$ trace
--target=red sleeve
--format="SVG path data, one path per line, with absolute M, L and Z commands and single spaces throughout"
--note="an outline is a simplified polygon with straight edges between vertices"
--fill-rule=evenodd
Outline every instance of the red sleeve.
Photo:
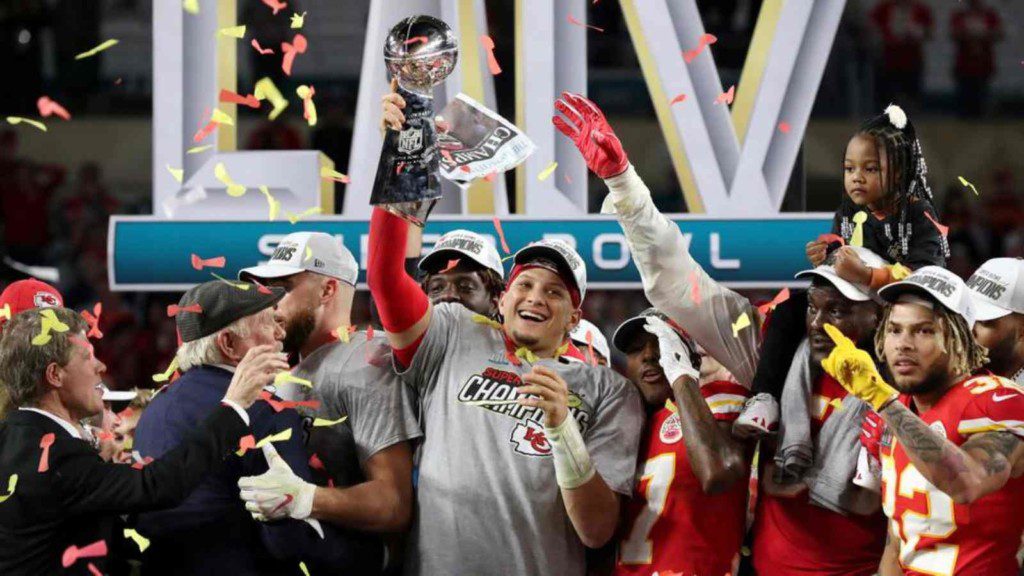
M 995 376 L 983 376 L 973 378 L 964 384 L 975 396 L 965 408 L 958 425 L 958 432 L 965 437 L 981 433 L 997 431 L 1010 432 L 1024 439 L 1024 389 L 1009 380 Z
M 723 381 L 714 381 L 701 386 L 700 390 L 716 421 L 731 422 L 735 420 L 742 411 L 746 399 L 750 397 L 750 391 L 745 387 L 735 382 Z

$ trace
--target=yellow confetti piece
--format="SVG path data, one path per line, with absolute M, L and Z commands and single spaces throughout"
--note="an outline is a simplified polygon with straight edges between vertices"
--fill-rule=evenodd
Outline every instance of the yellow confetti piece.
M 336 333 L 339 338 L 343 343 L 348 344 L 351 340 L 350 335 L 352 327 L 341 326 L 337 329 Z
M 837 411 L 842 411 L 842 398 L 834 398 L 827 403 Z
M 528 362 L 532 364 L 537 362 L 539 358 L 530 350 L 524 346 L 519 348 L 515 352 L 515 356 Z
M 119 40 L 115 39 L 110 39 L 87 51 L 81 53 L 75 56 L 75 61 L 93 56 L 119 43 Z
M 7 320 L 11 320 L 11 310 L 9 304 L 5 303 L 1 309 L 0 307 L 0 318 L 6 318 Z
M 480 314 L 473 314 L 471 318 L 473 322 L 480 324 L 488 325 L 496 329 L 500 330 L 503 328 L 501 324 L 495 320 L 487 317 Z
M 912 271 L 908 268 L 901 264 L 897 263 L 891 267 L 891 273 L 894 280 L 900 280 L 904 279 L 912 274 Z
M 200 9 L 199 5 L 198 0 L 183 0 L 183 3 L 182 3 L 184 11 L 190 14 L 195 15 L 199 14 Z
M 255 444 L 254 448 L 258 449 L 270 443 L 290 440 L 292 435 L 292 428 L 286 428 L 286 429 L 278 433 L 267 436 L 262 439 Z
M 315 105 L 313 102 L 312 98 L 315 92 L 313 89 L 306 85 L 300 85 L 296 90 L 297 95 L 303 100 L 304 116 L 309 126 L 315 126 L 317 122 L 317 115 Z
M 226 186 L 228 195 L 234 197 L 239 197 L 245 194 L 246 190 L 245 186 L 235 183 L 227 172 L 225 165 L 221 161 L 215 165 L 214 172 L 215 178 Z
M 0 496 L 0 503 L 4 502 L 12 496 L 14 495 L 18 480 L 18 474 L 12 474 L 8 481 L 7 490 L 7 494 Z
M 268 186 L 260 186 L 259 188 L 260 192 L 264 194 L 268 202 L 269 208 L 269 212 L 268 219 L 271 221 L 275 220 L 280 210 L 280 202 L 275 199 L 271 194 Z
M 241 39 L 245 36 L 246 30 L 246 25 L 240 25 L 238 26 L 228 27 L 222 28 L 218 30 L 218 35 L 228 37 L 232 37 L 237 39 Z
M 274 382 L 274 386 L 279 386 L 285 383 L 293 383 L 312 388 L 313 386 L 311 381 L 297 377 L 286 371 L 278 373 L 275 377 Z
M 190 148 L 185 152 L 188 154 L 193 154 L 201 152 L 213 148 L 213 144 L 198 146 Z
M 223 277 L 211 271 L 211 275 L 221 281 L 241 290 L 247 290 L 251 288 L 252 284 L 245 282 L 234 282 Z
M 164 382 L 168 381 L 172 374 L 177 370 L 178 366 L 177 358 L 174 358 L 169 365 L 165 372 L 153 375 L 152 378 L 154 382 Z
M 348 184 L 350 180 L 348 176 L 325 166 L 321 167 L 320 174 L 321 178 L 328 179 L 332 179 L 340 182 L 346 184 Z
M 124 537 L 133 540 L 139 548 L 140 552 L 144 552 L 150 545 L 150 541 L 133 529 L 127 528 L 123 530 Z
M 304 576 L 310 576 L 310 574 L 304 562 L 300 562 L 299 565 L 301 571 L 303 572 Z
M 739 331 L 750 326 L 751 324 L 748 314 L 745 311 L 732 325 L 732 329 L 734 337 L 738 337 Z
M 555 354 L 556 358 L 561 356 L 565 354 L 568 350 L 570 345 L 570 341 L 566 341 L 562 346 L 557 349 Z
M 44 345 L 51 341 L 52 337 L 50 331 L 59 332 L 67 332 L 70 328 L 58 319 L 52 309 L 45 309 L 40 311 L 41 321 L 41 332 L 32 339 L 32 344 L 38 346 Z
M 867 213 L 863 211 L 859 211 L 853 215 L 852 219 L 855 224 L 856 225 L 850 241 L 850 246 L 863 247 L 863 225 L 867 219 Z
M 974 185 L 961 176 L 957 176 L 961 184 L 962 185 L 971 189 L 976 196 L 980 195 L 978 191 Z
M 308 12 L 304 12 L 300 15 L 295 13 L 291 16 L 290 29 L 301 29 L 304 25 L 304 18 L 307 13 Z
M 342 423 L 347 420 L 347 416 L 344 416 L 336 420 L 331 420 L 320 418 L 315 418 L 313 423 L 313 427 L 327 427 L 336 425 Z
M 221 125 L 234 126 L 234 121 L 232 117 L 219 109 L 215 108 L 212 113 L 211 117 L 211 121 Z
M 304 262 L 307 262 L 312 258 L 313 254 L 311 248 L 307 245 L 305 249 L 305 255 Z
M 182 183 L 183 179 L 184 169 L 174 169 L 167 163 L 166 168 L 178 183 Z
M 42 122 L 26 118 L 14 116 L 8 116 L 6 119 L 9 124 L 15 125 L 19 124 L 23 122 L 32 126 L 44 132 L 48 131 L 46 126 Z
M 549 166 L 544 169 L 537 177 L 539 181 L 543 181 L 550 177 L 552 173 L 557 169 L 558 163 L 553 161 Z
M 266 99 L 270 101 L 272 105 L 272 109 L 268 117 L 270 120 L 274 120 L 289 106 L 289 102 L 283 96 L 269 77 L 265 77 L 256 82 L 254 89 L 254 95 L 257 99 L 262 100 Z
M 322 210 L 320 207 L 313 207 L 308 209 L 297 215 L 293 213 L 287 211 L 285 212 L 286 216 L 291 224 L 296 224 L 300 220 L 306 217 L 311 215 L 320 214 Z

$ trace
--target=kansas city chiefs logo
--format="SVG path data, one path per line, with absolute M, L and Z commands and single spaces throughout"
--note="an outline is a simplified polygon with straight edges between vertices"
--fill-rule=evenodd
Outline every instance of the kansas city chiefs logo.
M 548 456 L 551 452 L 551 446 L 546 437 L 543 428 L 533 422 L 523 423 L 521 422 L 516 425 L 511 434 L 510 441 L 514 446 L 516 452 L 530 456 Z
M 61 303 L 56 296 L 49 292 L 39 292 L 34 295 L 33 302 L 36 308 L 51 308 L 60 307 Z

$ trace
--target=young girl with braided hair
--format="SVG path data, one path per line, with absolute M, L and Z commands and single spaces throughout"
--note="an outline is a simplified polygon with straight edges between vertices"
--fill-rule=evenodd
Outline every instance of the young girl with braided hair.
M 870 119 L 861 126 L 849 141 L 843 163 L 845 192 L 834 218 L 830 236 L 813 240 L 807 244 L 806 253 L 812 265 L 830 264 L 842 279 L 875 291 L 926 265 L 944 266 L 949 246 L 937 227 L 938 217 L 931 201 L 932 195 L 926 179 L 927 166 L 913 125 L 899 106 L 889 105 L 883 113 Z M 733 427 L 740 436 L 755 436 L 775 430 L 779 417 L 779 401 L 787 373 L 799 343 L 805 336 L 806 293 L 801 291 L 775 308 L 765 334 L 760 364 L 752 384 L 752 397 Z M 858 255 L 852 246 L 864 247 L 887 261 L 888 266 L 868 267 Z

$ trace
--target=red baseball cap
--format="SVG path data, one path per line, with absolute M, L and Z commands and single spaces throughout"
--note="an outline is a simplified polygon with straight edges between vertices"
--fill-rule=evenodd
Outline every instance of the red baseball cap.
M 47 283 L 34 279 L 27 279 L 11 283 L 0 295 L 0 310 L 8 306 L 11 317 L 25 310 L 36 308 L 53 307 L 63 307 L 63 297 L 57 289 Z M 4 313 L 0 318 L 0 324 L 8 318 Z

